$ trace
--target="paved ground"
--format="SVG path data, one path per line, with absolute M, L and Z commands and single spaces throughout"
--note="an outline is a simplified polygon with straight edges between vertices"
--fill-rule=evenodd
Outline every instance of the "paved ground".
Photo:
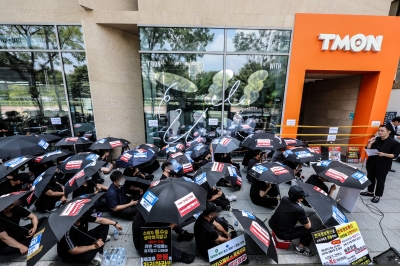
M 384 217 L 382 221 L 383 230 L 392 247 L 400 251 L 400 181 L 399 177 L 400 171 L 400 163 L 394 163 L 394 168 L 398 171 L 395 173 L 389 173 L 387 180 L 384 196 L 379 204 L 373 204 L 377 207 L 384 213 Z M 382 217 L 374 214 L 365 206 L 361 200 L 358 200 L 355 210 L 351 214 L 344 211 L 350 221 L 357 221 L 364 239 L 371 255 L 374 256 L 390 248 L 382 233 L 379 225 L 379 221 Z M 245 181 L 241 191 L 234 191 L 228 188 L 222 188 L 227 195 L 237 195 L 237 201 L 232 204 L 234 208 L 248 210 L 263 220 L 268 218 L 272 215 L 273 210 L 256 206 L 250 202 L 249 191 L 250 185 Z M 140 259 L 133 245 L 131 231 L 131 222 L 118 220 L 123 227 L 123 233 L 118 240 L 112 240 L 106 243 L 105 248 L 121 246 L 126 247 L 128 251 L 128 260 L 127 265 L 140 265 Z M 311 258 L 304 257 L 293 252 L 294 243 L 289 250 L 278 249 L 279 264 L 321 263 L 318 255 Z M 247 241 L 251 264 L 269 264 L 276 263 L 267 257 L 249 237 Z M 55 246 L 41 260 L 37 265 L 63 265 L 57 256 Z M 26 257 L 14 255 L 7 257 L 0 257 L 0 265 L 25 265 Z M 188 253 L 196 254 L 195 241 L 177 243 L 177 236 L 174 232 L 173 241 L 174 245 Z M 319 220 L 316 215 L 312 215 L 313 210 L 306 207 L 306 211 L 310 216 L 313 226 L 319 228 L 323 228 Z M 198 256 L 193 264 L 196 265 L 210 265 Z M 314 172 L 311 168 L 303 168 L 303 175 L 307 177 Z M 233 224 L 235 220 L 234 216 L 230 217 L 227 212 L 223 212 L 222 215 Z M 282 195 L 287 195 L 288 185 L 280 185 Z M 193 233 L 193 224 L 184 228 Z M 237 228 L 239 234 L 245 233 L 240 225 Z M 369 198 L 365 198 L 365 204 L 372 204 Z M 154 175 L 158 178 L 161 174 L 160 170 Z M 316 251 L 315 245 L 310 248 Z M 107 176 L 106 184 L 110 183 Z M 185 265 L 177 263 L 173 265 Z M 108 216 L 105 212 L 104 216 Z

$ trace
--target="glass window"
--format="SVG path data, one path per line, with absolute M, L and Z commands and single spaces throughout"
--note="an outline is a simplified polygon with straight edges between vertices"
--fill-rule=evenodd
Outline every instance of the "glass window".
M 140 29 L 140 49 L 147 51 L 200 51 L 198 52 L 207 51 L 223 51 L 224 47 L 224 29 L 192 28 L 164 28 L 142 27 Z
M 54 26 L 50 26 L 42 25 L 38 26 L 32 25 L 0 25 L 0 49 L 58 49 Z
M 7 130 L 6 135 L 33 133 L 53 133 L 59 130 L 70 128 L 68 111 L 64 89 L 59 55 L 58 53 L 36 52 L 0 52 L 0 120 L 1 129 Z
M 85 53 L 75 52 L 77 53 L 62 53 L 62 57 L 63 61 L 68 94 L 72 120 L 75 136 L 85 136 L 89 138 L 94 137 L 95 139 L 95 128 L 89 81 L 86 59 Z
M 245 52 L 268 53 L 288 53 L 290 47 L 291 31 L 287 30 L 268 30 L 266 29 L 262 30 L 228 29 L 227 32 L 227 52 Z
M 60 48 L 63 50 L 83 50 L 85 49 L 84 44 L 82 28 L 81 26 L 58 26 L 57 25 L 60 44 Z

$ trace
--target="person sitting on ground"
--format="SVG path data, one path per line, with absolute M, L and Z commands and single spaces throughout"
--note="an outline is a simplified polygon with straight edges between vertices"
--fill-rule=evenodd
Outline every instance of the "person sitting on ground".
M 64 190 L 64 186 L 59 183 L 57 178 L 56 177 L 52 177 L 50 181 L 41 194 L 35 203 L 35 204 L 37 211 L 43 212 L 47 212 L 51 211 L 57 207 L 56 205 L 60 205 L 56 202 L 58 202 L 61 204 L 64 204 L 67 200 L 65 196 Z
M 109 188 L 101 184 L 97 184 L 93 181 L 91 179 L 86 181 L 80 186 L 80 187 L 73 191 L 72 196 L 73 198 L 80 197 L 78 196 L 89 194 L 101 192 L 106 192 Z M 91 208 L 93 210 L 99 211 L 99 212 L 107 210 L 108 205 L 107 203 L 105 194 L 102 195 L 94 204 Z
M 296 163 L 286 160 L 286 159 L 284 156 L 284 151 L 287 149 L 285 148 L 282 148 L 275 150 L 272 157 L 271 162 L 275 162 L 280 163 L 286 165 L 292 169 L 295 169 L 297 165 L 296 164 Z
M 152 181 L 154 177 L 153 175 L 148 175 L 140 171 L 139 168 L 135 167 L 128 167 L 130 168 L 126 168 L 123 173 L 125 176 L 129 176 L 141 178 L 147 180 Z
M 253 158 L 249 160 L 248 165 L 248 171 L 255 165 L 258 163 L 262 162 L 261 161 L 262 152 L 259 150 L 254 150 L 253 153 Z M 255 179 L 254 177 L 248 174 L 246 176 L 246 180 L 250 183 L 252 183 Z
M 19 191 L 19 190 L 28 189 L 29 177 L 30 179 L 29 174 L 25 173 L 20 173 L 22 174 L 13 175 L 11 179 L 6 178 L 8 179 L 4 181 L 4 182 L 0 184 L 0 196 Z
M 194 171 L 198 170 L 201 167 L 205 165 L 211 161 L 211 157 L 212 157 L 210 152 L 208 152 L 208 153 L 201 156 L 192 160 L 194 160 Z
M 142 249 L 141 246 L 141 240 L 142 236 L 141 229 L 143 227 L 163 227 L 170 226 L 172 230 L 179 234 L 178 241 L 190 241 L 194 237 L 194 233 L 189 233 L 176 224 L 160 223 L 146 223 L 143 215 L 139 212 L 135 217 L 132 223 L 132 236 L 134 245 L 136 250 L 140 253 Z M 172 244 L 172 258 L 173 262 L 182 262 L 188 264 L 192 263 L 195 259 L 195 255 L 189 254 L 182 251 L 177 248 Z
M 271 208 L 275 207 L 278 205 L 278 201 L 277 197 L 279 196 L 279 193 L 277 185 L 263 181 L 260 181 L 256 179 L 254 179 L 251 185 L 250 192 L 250 198 L 252 202 L 256 205 L 264 207 Z
M 39 219 L 32 213 L 22 207 L 16 206 L 12 204 L 0 212 L 0 255 L 10 255 L 15 253 L 19 253 L 23 255 L 27 254 L 30 242 L 36 231 L 42 224 L 46 220 L 45 216 Z M 22 229 L 19 225 L 22 218 L 26 218 L 31 220 L 30 224 L 22 226 Z
M 321 177 L 316 174 L 312 174 L 305 183 L 310 184 L 316 186 L 322 190 L 331 197 L 336 189 L 336 185 L 334 183 L 328 190 L 328 188 L 325 184 L 325 182 L 330 182 L 322 177 Z
M 279 239 L 290 240 L 300 238 L 300 242 L 295 248 L 295 253 L 307 256 L 313 256 L 314 254 L 308 248 L 313 239 L 311 233 L 314 232 L 312 225 L 303 208 L 300 204 L 309 194 L 300 187 L 296 185 L 291 186 L 288 193 L 289 197 L 283 197 L 278 207 L 270 218 L 269 225 Z M 298 222 L 303 226 L 295 226 Z
M 75 263 L 90 263 L 94 265 L 100 265 L 102 262 L 102 258 L 104 242 L 110 240 L 110 236 L 108 235 L 109 225 L 113 225 L 118 231 L 122 231 L 122 226 L 115 221 L 113 221 L 107 218 L 97 217 L 90 216 L 90 212 L 87 212 L 77 220 L 74 224 L 64 235 L 57 245 L 57 254 L 64 262 Z M 88 222 L 100 224 L 98 226 L 88 231 Z
M 167 178 L 171 177 L 175 177 L 175 173 L 172 169 L 172 163 L 167 161 L 163 163 L 161 167 L 162 171 L 163 171 L 161 176 L 160 179 L 161 180 L 167 179 Z
M 221 189 L 216 187 L 213 187 L 208 190 L 207 198 L 207 202 L 211 202 L 217 205 L 218 206 L 222 207 L 222 209 L 226 211 L 230 211 L 231 209 L 231 207 L 230 202 L 234 201 L 238 198 L 235 196 L 226 196 Z
M 125 178 L 123 174 L 119 171 L 115 171 L 109 176 L 112 182 L 107 191 L 106 196 L 109 207 L 111 211 L 111 215 L 124 218 L 130 220 L 137 214 L 138 210 L 136 206 L 138 202 L 133 200 L 126 195 L 126 191 L 124 186 L 125 184 Z
M 195 223 L 194 228 L 194 233 L 195 237 L 196 247 L 200 255 L 209 262 L 208 255 L 208 250 L 220 244 L 228 241 L 231 239 L 229 235 L 225 230 L 222 225 L 215 221 L 222 209 L 220 206 L 218 206 L 211 202 L 207 202 L 206 206 L 206 210 L 200 215 Z

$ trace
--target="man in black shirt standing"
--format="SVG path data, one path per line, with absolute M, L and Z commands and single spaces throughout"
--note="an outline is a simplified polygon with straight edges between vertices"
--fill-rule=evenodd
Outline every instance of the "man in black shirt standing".
M 391 130 L 386 125 L 381 125 L 378 132 L 379 137 L 374 137 L 369 140 L 366 149 L 377 149 L 378 151 L 377 155 L 369 156 L 366 163 L 367 175 L 368 179 L 371 181 L 371 185 L 368 187 L 368 191 L 359 193 L 364 196 L 369 196 L 373 197 L 372 202 L 374 203 L 378 203 L 383 195 L 386 177 L 391 168 L 392 164 L 393 158 L 397 158 L 400 153 L 400 143 L 395 139 L 390 137 Z
M 329 181 L 315 174 L 312 174 L 305 183 L 316 186 L 322 190 L 331 197 L 332 197 L 333 193 L 336 189 L 336 185 L 334 183 L 330 188 L 329 190 L 325 183 Z
M 290 187 L 288 195 L 282 198 L 280 204 L 271 217 L 269 221 L 269 225 L 279 239 L 291 240 L 300 238 L 300 242 L 295 249 L 295 253 L 307 256 L 311 256 L 315 255 L 308 248 L 313 239 L 311 234 L 313 231 L 311 223 L 306 214 L 303 208 L 300 204 L 309 194 L 300 187 L 296 185 Z M 298 222 L 303 226 L 296 226 Z

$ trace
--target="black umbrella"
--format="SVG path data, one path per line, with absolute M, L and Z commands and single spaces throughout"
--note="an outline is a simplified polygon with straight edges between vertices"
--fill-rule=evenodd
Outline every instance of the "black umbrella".
M 251 168 L 248 172 L 248 174 L 257 179 L 263 181 L 276 184 L 280 184 L 291 180 L 295 178 L 294 172 L 290 167 L 274 162 L 265 162 L 257 164 Z
M 232 186 L 236 184 L 236 185 L 241 186 L 242 184 L 242 178 L 238 175 L 236 167 L 228 163 L 214 162 L 209 162 L 196 171 L 194 175 L 194 182 L 201 186 L 207 190 L 211 187 L 215 186 L 218 181 L 222 178 L 224 178 L 231 182 Z
M 318 176 L 322 177 L 328 181 L 343 187 L 348 187 L 362 190 L 371 184 L 366 175 L 366 174 L 360 171 L 356 168 L 342 162 L 336 161 L 325 160 L 312 165 L 314 169 Z
M 130 176 L 125 176 L 125 178 L 126 182 L 134 185 L 137 186 L 144 188 L 146 190 L 150 187 L 151 183 L 150 181 L 142 178 Z
M 125 168 L 132 167 L 141 167 L 139 168 L 145 167 L 152 164 L 157 158 L 159 149 L 158 148 L 154 146 L 150 146 L 150 144 L 143 144 L 132 150 L 130 150 L 125 152 L 116 160 L 116 164 L 121 167 Z
M 87 152 L 83 152 L 69 157 L 62 162 L 59 166 L 60 171 L 64 173 L 75 173 L 82 169 L 87 165 L 94 161 L 96 161 L 100 159 L 100 158 L 101 157 L 96 154 Z
M 44 140 L 48 142 L 51 142 L 59 140 L 63 137 L 51 134 L 40 134 L 36 135 L 32 134 L 32 136 L 35 136 Z
M 347 217 L 338 209 L 336 201 L 332 198 L 320 188 L 310 184 L 302 182 L 297 182 L 297 185 L 303 188 L 303 190 L 309 193 L 309 196 L 305 198 L 309 204 L 315 211 L 317 215 L 325 226 L 330 227 L 349 222 L 348 221 Z
M 94 143 L 87 138 L 83 137 L 67 137 L 62 139 L 54 145 L 57 146 L 61 146 L 76 145 L 85 144 L 89 144 Z
M 185 145 L 182 145 L 184 144 L 177 142 L 179 143 L 171 143 L 165 146 L 160 150 L 160 154 L 165 154 L 167 155 L 180 152 L 185 151 Z
M 36 155 L 45 153 L 47 148 L 50 145 L 44 140 L 35 136 L 16 135 L 8 137 L 0 138 L 0 158 L 9 158 L 7 157 L 13 158 L 21 156 L 32 155 Z
M 10 159 L 12 160 L 7 161 L 0 165 L 0 177 L 3 177 L 27 163 L 34 157 L 32 156 L 26 155 L 28 156 L 21 156 L 16 158 Z
M 6 208 L 22 197 L 28 193 L 28 191 L 17 191 L 19 192 L 14 192 L 0 196 L 0 211 L 4 210 Z
M 286 146 L 294 146 L 296 147 L 301 146 L 305 146 L 305 144 L 301 141 L 297 139 L 289 138 L 283 138 L 281 139 L 285 142 Z
M 188 148 L 186 149 L 185 154 L 187 154 L 192 158 L 194 159 L 199 157 L 209 152 L 210 152 L 208 146 L 201 143 L 197 143 L 199 144 L 193 144 Z
M 118 147 L 127 147 L 130 142 L 126 140 L 121 138 L 108 137 L 96 141 L 87 149 L 92 150 L 109 150 Z
M 247 136 L 245 140 L 243 141 L 241 146 L 244 147 L 254 150 L 275 150 L 277 149 L 286 147 L 286 145 L 284 141 L 283 141 L 278 137 L 272 134 L 263 132 L 262 133 L 258 133 Z
M 29 206 L 33 204 L 41 195 L 49 182 L 53 177 L 55 173 L 57 166 L 54 166 L 49 168 L 44 172 L 38 176 L 36 178 L 33 183 L 31 189 L 29 190 L 33 192 L 28 196 L 27 201 L 27 202 Z
M 313 149 L 308 147 L 306 148 L 298 148 L 288 149 L 283 152 L 283 156 L 289 161 L 299 163 L 309 162 L 313 161 L 317 161 L 321 158 L 321 154 L 317 153 L 318 152 Z
M 181 176 L 185 174 L 193 171 L 193 162 L 192 158 L 188 155 L 181 153 L 183 152 L 179 152 L 170 155 L 167 160 L 168 162 L 172 163 L 172 170 L 179 176 Z
M 67 182 L 65 185 L 64 192 L 65 192 L 65 196 L 67 196 L 71 193 L 77 189 L 86 181 L 101 169 L 101 168 L 104 164 L 104 162 L 100 161 L 93 161 L 87 165 L 83 169 L 78 172 L 69 180 Z
M 197 137 L 197 138 L 191 141 L 186 143 L 186 147 L 190 147 L 200 145 L 198 144 L 202 144 L 206 142 L 206 138 L 201 137 Z
M 37 231 L 31 241 L 28 251 L 27 262 L 27 266 L 33 266 L 58 242 L 59 242 L 64 235 L 85 212 L 89 210 L 89 208 L 93 206 L 94 202 L 98 200 L 104 193 L 83 195 L 72 200 L 54 212 L 50 214 L 47 220 Z
M 278 263 L 278 258 L 274 242 L 271 234 L 266 226 L 263 221 L 248 211 L 244 210 L 233 209 L 232 211 L 235 216 L 244 229 L 248 234 L 267 255 L 277 263 Z
M 71 154 L 72 154 L 72 152 L 68 150 L 58 150 L 50 152 L 49 152 L 43 155 L 35 157 L 33 161 L 34 162 L 33 166 L 34 166 L 51 161 L 55 160 L 55 159 L 67 156 Z
M 240 146 L 240 141 L 234 138 L 225 136 L 224 137 L 220 137 L 213 139 L 212 144 L 213 153 L 229 153 L 239 148 Z
M 168 178 L 162 181 L 156 181 L 152 182 L 150 189 L 145 193 L 137 207 L 145 219 L 146 223 L 154 222 L 171 223 L 180 224 L 190 217 L 206 208 L 207 191 L 200 186 L 191 182 L 187 182 L 184 178 Z

